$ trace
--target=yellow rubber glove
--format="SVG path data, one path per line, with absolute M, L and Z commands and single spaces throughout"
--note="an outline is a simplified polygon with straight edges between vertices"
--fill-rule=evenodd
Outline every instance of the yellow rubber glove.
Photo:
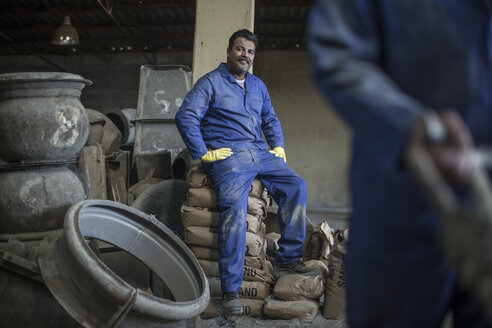
M 281 157 L 286 163 L 286 156 L 284 148 L 277 146 L 279 147 L 276 147 L 272 150 L 270 150 L 270 153 L 274 154 L 277 157 Z
M 233 153 L 231 149 L 229 148 L 218 148 L 220 149 L 206 151 L 208 152 L 200 158 L 204 162 L 215 162 L 215 161 L 224 159 L 231 156 Z

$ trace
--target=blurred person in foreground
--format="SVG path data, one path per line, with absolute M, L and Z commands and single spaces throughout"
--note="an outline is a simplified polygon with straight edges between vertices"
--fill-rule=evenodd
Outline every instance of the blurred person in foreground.
M 474 146 L 492 143 L 492 13 L 490 1 L 476 0 L 318 0 L 312 9 L 308 25 L 308 46 L 312 63 L 312 73 L 315 83 L 323 95 L 353 131 L 350 185 L 353 207 L 350 223 L 347 263 L 347 314 L 349 327 L 440 327 L 446 314 L 452 310 L 454 327 L 490 327 L 474 292 L 460 287 L 456 271 L 448 266 L 439 238 L 439 217 L 416 182 L 407 166 L 406 158 L 411 147 L 427 147 L 421 118 L 428 108 L 435 109 L 448 132 L 448 139 L 442 146 L 427 148 L 436 166 L 449 183 L 456 186 L 470 175 L 470 166 L 462 161 Z

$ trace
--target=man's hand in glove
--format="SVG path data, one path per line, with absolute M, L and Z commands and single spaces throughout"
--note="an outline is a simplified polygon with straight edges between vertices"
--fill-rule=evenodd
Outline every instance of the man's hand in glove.
M 220 149 L 206 151 L 208 152 L 200 158 L 204 162 L 215 162 L 215 161 L 224 159 L 230 157 L 233 153 L 231 149 L 229 148 L 218 148 Z
M 277 157 L 281 157 L 286 163 L 286 157 L 284 148 L 280 147 L 275 147 L 274 149 L 270 150 L 270 153 L 274 154 Z

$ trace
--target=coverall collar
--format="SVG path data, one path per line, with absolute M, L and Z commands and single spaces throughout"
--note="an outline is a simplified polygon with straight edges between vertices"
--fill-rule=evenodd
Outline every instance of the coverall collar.
M 227 78 L 230 82 L 235 83 L 236 83 L 236 80 L 232 73 L 228 70 L 228 69 L 224 62 L 220 63 L 219 68 L 218 66 L 219 71 L 224 78 Z M 249 79 L 248 78 L 249 73 L 248 70 L 245 74 L 245 80 Z

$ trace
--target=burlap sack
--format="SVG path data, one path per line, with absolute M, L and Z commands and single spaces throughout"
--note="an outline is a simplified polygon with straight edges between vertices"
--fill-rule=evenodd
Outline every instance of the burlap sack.
M 250 187 L 249 194 L 250 196 L 258 198 L 262 198 L 265 197 L 264 194 L 266 189 L 265 189 L 263 185 L 259 179 L 255 179 Z
M 260 299 L 263 300 L 267 298 L 270 294 L 270 285 L 264 283 L 253 281 L 254 282 L 248 281 L 243 281 L 239 290 L 239 296 L 242 298 Z
M 217 261 L 212 261 L 200 259 L 198 259 L 199 263 L 201 266 L 204 272 L 207 277 L 219 277 L 220 275 L 219 270 L 219 266 Z
M 184 241 L 187 245 L 191 245 L 205 247 L 218 248 L 218 238 L 217 229 L 218 228 L 214 227 L 189 226 L 184 228 Z
M 245 298 L 260 299 L 264 300 L 266 298 L 270 295 L 270 286 L 264 283 L 256 281 L 243 281 L 239 289 L 239 294 L 240 298 Z M 211 297 L 217 297 L 222 296 L 222 291 L 221 287 L 220 278 L 211 277 L 213 278 L 208 278 L 210 289 L 210 293 Z
M 191 226 L 198 226 L 215 227 L 218 225 L 220 213 L 207 208 L 200 208 L 183 205 L 181 208 L 181 216 L 184 227 Z
M 245 315 L 253 317 L 258 318 L 262 316 L 262 311 L 265 300 L 243 298 L 240 299 L 243 309 L 243 315 Z M 203 319 L 207 319 L 212 318 L 217 316 L 220 310 L 222 302 L 222 297 L 211 297 L 208 306 L 200 316 Z
M 246 236 L 246 256 L 256 257 L 260 256 L 260 252 L 264 252 L 264 247 L 265 239 L 261 235 L 252 233 L 247 231 Z
M 218 248 L 218 235 L 216 227 L 205 227 L 189 226 L 184 228 L 184 240 L 187 245 L 214 248 Z M 246 256 L 258 257 L 263 250 L 264 238 L 257 234 L 254 234 L 250 232 L 246 232 L 246 247 L 245 252 Z
M 263 219 L 265 219 L 267 214 L 267 207 L 268 209 L 267 203 L 263 199 L 259 199 L 254 197 L 248 197 L 248 208 L 247 212 L 253 215 L 261 217 Z
M 261 216 L 256 216 L 248 213 L 246 217 L 246 230 L 249 232 L 255 233 L 255 234 L 259 233 L 260 230 L 264 224 Z M 266 225 L 265 228 L 266 230 Z
M 344 259 L 346 254 L 346 242 L 344 240 L 338 244 L 336 248 L 330 252 L 329 259 L 329 276 L 326 285 L 323 308 L 323 315 L 325 318 L 336 319 L 341 319 L 344 317 L 345 301 L 345 292 L 346 280 L 345 276 L 346 272 Z
M 277 233 L 273 232 L 271 232 L 265 235 L 265 248 L 266 256 L 267 260 L 271 261 L 275 261 L 276 257 L 276 253 L 279 247 L 278 244 L 278 240 L 280 239 L 281 235 Z
M 195 166 L 188 171 L 186 178 L 186 180 L 190 188 L 208 188 L 212 189 L 214 188 L 213 183 L 208 175 L 206 174 Z
M 214 261 L 218 261 L 218 249 L 216 248 L 201 247 L 195 246 L 191 246 L 189 247 L 197 259 L 200 259 Z
M 266 271 L 250 267 L 245 266 L 243 272 L 243 279 L 246 281 L 257 281 L 269 284 L 273 284 L 274 280 L 273 276 L 270 273 Z
M 259 318 L 262 316 L 263 312 L 263 306 L 265 301 L 263 299 L 259 299 L 242 298 L 241 303 L 243 307 L 243 315 L 251 316 L 252 317 Z
M 214 227 L 218 226 L 219 221 L 220 217 L 220 213 L 216 210 L 206 208 L 192 207 L 186 205 L 181 206 L 181 216 L 184 227 L 193 226 L 197 226 Z M 253 215 L 248 213 L 246 217 L 246 229 L 248 232 L 257 233 L 259 232 L 262 226 L 262 217 Z
M 213 189 L 201 188 L 190 188 L 187 192 L 187 206 L 213 209 L 218 209 L 217 200 L 217 195 Z M 264 200 L 249 196 L 248 199 L 248 205 L 247 212 L 253 215 L 265 218 L 267 213 L 267 204 Z
M 263 313 L 267 316 L 271 318 L 278 319 L 290 319 L 297 318 L 301 320 L 309 320 L 313 319 L 316 315 L 319 307 L 319 303 L 315 301 L 308 299 L 301 300 L 297 301 L 283 301 L 279 300 L 272 296 L 265 300 L 263 308 Z
M 291 301 L 301 300 L 305 298 L 314 299 L 318 299 L 323 294 L 325 287 L 322 276 L 320 275 L 312 276 L 308 276 L 297 274 L 288 274 L 290 275 L 285 275 L 279 278 L 276 283 L 273 292 L 274 296 L 280 300 Z
M 259 269 L 262 270 L 266 270 L 266 263 L 265 252 L 260 252 L 259 256 L 256 257 L 248 256 L 245 257 L 245 266 L 246 266 Z
M 218 208 L 217 203 L 217 197 L 215 192 L 213 189 L 203 188 L 189 188 L 187 192 L 187 202 L 188 206 L 197 207 L 216 209 Z
M 312 260 L 304 262 L 307 267 L 310 267 L 317 268 L 320 273 L 321 272 L 325 285 L 329 275 L 329 271 L 328 267 L 324 262 L 317 260 Z
M 186 180 L 190 188 L 208 188 L 213 189 L 214 187 L 213 183 L 209 176 L 201 170 L 199 165 L 192 167 L 187 174 Z M 255 179 L 249 189 L 249 194 L 253 197 L 266 199 L 265 192 L 263 185 L 259 179 Z

